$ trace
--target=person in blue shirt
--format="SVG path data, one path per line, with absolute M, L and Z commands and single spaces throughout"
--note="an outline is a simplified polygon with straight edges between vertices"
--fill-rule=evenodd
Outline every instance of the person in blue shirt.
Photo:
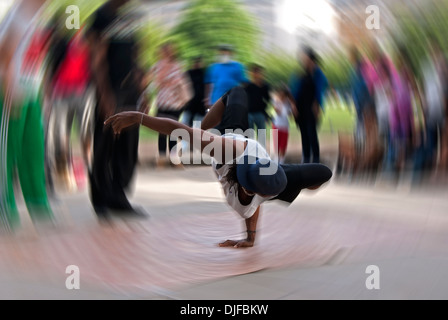
M 295 75 L 291 78 L 290 85 L 291 94 L 294 99 L 298 113 L 295 120 L 301 133 L 302 141 L 302 163 L 310 163 L 312 158 L 313 163 L 320 163 L 320 150 L 317 130 L 317 126 L 320 120 L 320 116 L 323 110 L 325 92 L 328 86 L 328 81 L 318 64 L 318 57 L 312 48 L 307 48 L 304 50 L 303 61 L 304 73 L 300 75 Z
M 244 67 L 242 63 L 232 60 L 233 48 L 228 45 L 221 45 L 218 49 L 218 61 L 207 68 L 205 79 L 205 106 L 212 106 L 221 96 L 232 88 L 238 85 L 244 84 L 249 82 L 246 76 Z
M 360 142 L 362 142 L 365 136 L 364 123 L 364 113 L 369 107 L 373 105 L 372 99 L 362 72 L 363 60 L 360 53 L 356 48 L 352 48 L 351 54 L 353 66 L 350 74 L 350 78 L 351 94 L 355 108 L 357 117 L 356 132 L 356 139 Z

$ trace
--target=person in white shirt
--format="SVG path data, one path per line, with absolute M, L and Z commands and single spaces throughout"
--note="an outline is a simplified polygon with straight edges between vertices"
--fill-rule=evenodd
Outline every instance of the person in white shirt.
M 116 134 L 120 134 L 124 128 L 140 124 L 159 132 L 169 135 L 174 134 L 175 129 L 184 129 L 193 142 L 193 146 L 199 146 L 200 151 L 210 150 L 210 155 L 213 159 L 212 167 L 222 187 L 227 202 L 245 221 L 247 234 L 247 238 L 239 240 L 227 240 L 219 244 L 222 247 L 253 247 L 255 240 L 256 229 L 261 203 L 270 200 L 280 200 L 291 204 L 303 188 L 316 189 L 329 180 L 333 174 L 329 168 L 321 164 L 299 164 L 281 165 L 270 159 L 269 154 L 259 142 L 248 138 L 241 134 L 229 133 L 218 135 L 206 130 L 217 127 L 226 127 L 235 130 L 235 124 L 243 122 L 242 119 L 248 115 L 247 104 L 247 99 L 244 88 L 237 86 L 228 91 L 215 103 L 205 117 L 202 123 L 202 128 L 192 128 L 171 119 L 153 117 L 137 112 L 123 112 L 115 115 L 106 120 L 105 125 L 111 125 Z
M 298 112 L 287 87 L 280 87 L 276 92 L 274 99 L 274 107 L 276 114 L 273 120 L 272 127 L 273 130 L 278 130 L 273 132 L 274 136 L 275 150 L 279 150 L 278 151 L 279 164 L 284 164 L 287 147 L 289 135 L 289 120 L 292 115 L 298 116 Z

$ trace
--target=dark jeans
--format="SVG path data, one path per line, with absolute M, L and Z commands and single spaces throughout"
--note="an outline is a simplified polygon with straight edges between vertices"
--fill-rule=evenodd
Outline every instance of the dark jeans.
M 253 129 L 255 130 L 266 129 L 266 117 L 264 113 L 262 112 L 250 112 L 248 117 L 249 119 L 249 126 Z
M 284 191 L 271 200 L 279 200 L 292 203 L 303 189 L 320 186 L 322 184 L 330 180 L 332 176 L 332 171 L 326 166 L 322 164 L 281 164 L 287 178 L 287 185 Z
M 165 156 L 167 153 L 167 144 L 169 145 L 169 149 L 169 153 L 177 143 L 177 141 L 173 141 L 169 140 L 168 144 L 166 140 L 170 139 L 168 136 L 160 133 L 158 135 L 158 146 L 159 156 Z M 178 121 L 181 113 L 181 111 L 176 111 L 164 110 L 160 108 L 159 109 L 157 113 L 157 117 L 165 118 L 169 118 Z
M 125 192 L 131 181 L 137 163 L 138 157 L 139 126 L 135 126 L 122 131 L 120 135 L 115 135 L 111 127 L 104 127 L 104 119 L 97 116 L 95 122 L 92 170 L 90 174 L 90 178 L 91 196 L 92 204 L 97 212 L 106 208 L 121 210 L 128 210 L 132 209 Z
M 442 135 L 442 124 L 427 124 L 426 138 L 427 138 L 425 151 L 426 155 L 425 164 L 428 168 L 433 168 L 437 161 L 437 156 L 439 149 L 440 138 Z
M 311 153 L 313 157 L 313 163 L 320 163 L 320 150 L 318 137 L 317 130 L 317 125 L 315 117 L 311 116 L 307 117 L 304 117 L 298 120 L 297 123 L 301 133 L 302 147 L 302 163 L 311 163 Z
M 122 131 L 120 135 L 115 135 L 110 126 L 104 127 L 104 119 L 99 113 L 99 108 L 97 104 L 95 116 L 93 150 L 93 158 L 92 169 L 89 175 L 90 183 L 91 202 L 98 215 L 103 214 L 105 209 L 126 210 L 131 210 L 132 207 L 127 198 L 126 192 L 131 182 L 138 159 L 139 126 L 134 126 Z M 136 102 L 139 95 L 132 89 L 119 91 L 115 90 L 117 97 L 117 112 L 124 111 L 136 110 Z

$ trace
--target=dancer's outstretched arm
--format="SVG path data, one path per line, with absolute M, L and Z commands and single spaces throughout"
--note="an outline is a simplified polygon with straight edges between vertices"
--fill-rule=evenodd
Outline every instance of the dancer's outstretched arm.
M 139 112 L 131 111 L 128 112 L 122 112 L 112 116 L 105 121 L 105 125 L 111 125 L 115 134 L 120 134 L 122 130 L 135 125 L 141 124 L 146 127 L 153 130 L 166 135 L 170 135 L 177 129 L 185 130 L 184 132 L 188 135 L 194 147 L 198 146 L 201 152 L 203 152 L 205 147 L 212 143 L 214 143 L 215 148 L 210 149 L 210 156 L 214 157 L 219 162 L 224 161 L 223 156 L 228 152 L 232 152 L 234 157 L 244 152 L 245 142 L 231 139 L 227 139 L 220 136 L 204 130 L 196 128 L 192 128 L 173 119 L 153 117 Z M 221 151 L 221 155 L 215 154 L 215 150 Z M 194 141 L 199 139 L 201 141 Z

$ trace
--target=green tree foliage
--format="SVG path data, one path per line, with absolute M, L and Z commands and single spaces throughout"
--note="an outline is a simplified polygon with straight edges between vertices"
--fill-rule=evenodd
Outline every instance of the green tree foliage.
M 271 84 L 273 87 L 277 87 L 283 84 L 288 84 L 292 75 L 295 73 L 300 73 L 302 70 L 295 57 L 291 54 L 284 51 L 280 49 L 276 49 L 268 52 L 262 51 L 255 60 L 255 63 L 259 64 L 265 68 L 265 74 L 267 82 Z
M 106 2 L 106 0 L 58 0 L 56 1 L 47 1 L 47 5 L 44 10 L 42 14 L 43 19 L 47 21 L 51 19 L 55 15 L 61 15 L 62 17 L 70 15 L 65 12 L 68 6 L 74 5 L 78 7 L 80 11 L 80 24 L 88 24 L 91 16 L 100 6 Z
M 322 70 L 325 74 L 331 87 L 342 89 L 345 89 L 349 86 L 351 66 L 348 55 L 342 51 L 336 51 L 330 56 L 324 57 L 322 60 Z
M 148 69 L 155 64 L 158 59 L 158 51 L 161 45 L 165 42 L 170 38 L 167 30 L 153 22 L 148 21 L 139 29 L 137 35 L 141 52 L 139 58 L 141 65 Z
M 222 0 L 218 1 L 200 0 L 194 0 L 186 6 L 179 22 L 170 34 L 170 38 L 177 44 L 181 58 L 190 61 L 194 56 L 201 55 L 205 58 L 206 63 L 212 63 L 216 54 L 216 47 L 223 43 L 232 45 L 235 49 L 235 58 L 243 63 L 250 63 L 254 60 L 254 55 L 259 45 L 259 31 L 256 25 L 254 18 L 242 7 L 240 3 L 234 0 Z
M 439 0 L 427 5 L 423 10 L 409 10 L 409 8 L 401 8 L 400 13 L 396 15 L 397 22 L 397 26 L 393 33 L 394 44 L 397 49 L 404 49 L 409 58 L 412 70 L 418 79 L 421 75 L 421 63 L 428 56 L 431 43 L 435 42 L 440 46 L 445 53 L 448 53 L 448 46 L 445 40 L 446 36 L 446 30 L 448 30 L 448 0 Z M 395 58 L 400 59 L 398 55 Z

